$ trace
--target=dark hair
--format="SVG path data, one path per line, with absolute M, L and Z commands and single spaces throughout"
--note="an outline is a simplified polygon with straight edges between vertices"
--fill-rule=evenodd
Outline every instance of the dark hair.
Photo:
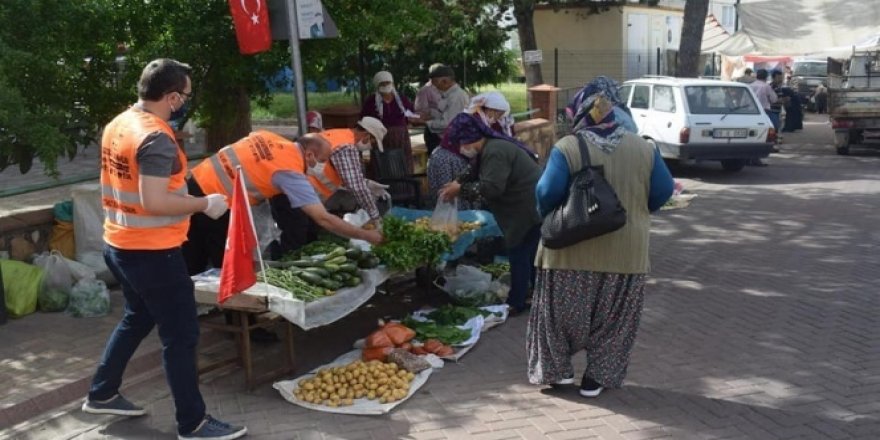
M 165 94 L 175 92 L 182 92 L 185 90 L 187 79 L 190 75 L 192 68 L 187 64 L 182 63 L 172 59 L 162 58 L 151 61 L 146 65 L 137 84 L 138 96 L 142 100 L 156 101 L 160 100 Z
M 783 74 L 783 72 L 777 69 L 774 69 L 771 74 L 772 77 L 775 77 Z
M 768 71 L 765 69 L 759 69 L 756 74 L 756 78 L 759 80 L 766 80 L 768 77 Z
M 751 75 L 753 72 L 754 71 L 750 68 L 746 68 L 744 71 L 744 74 L 747 75 Z
M 455 74 L 454 70 L 450 67 L 445 65 L 440 65 L 442 66 L 438 66 L 429 72 L 429 78 L 437 78 L 448 77 L 454 80 L 455 78 Z

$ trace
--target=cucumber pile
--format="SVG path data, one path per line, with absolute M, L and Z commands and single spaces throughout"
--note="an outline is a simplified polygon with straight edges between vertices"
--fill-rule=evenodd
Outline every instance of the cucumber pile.
M 270 284 L 286 289 L 299 299 L 306 301 L 311 301 L 335 294 L 338 289 L 359 286 L 362 281 L 358 269 L 371 269 L 377 267 L 380 262 L 378 258 L 370 253 L 356 248 L 347 248 L 337 245 L 331 246 L 311 246 L 313 250 L 330 251 L 313 255 L 301 254 L 300 259 L 289 261 L 287 269 L 269 269 L 266 273 Z M 283 275 L 278 272 L 288 272 Z

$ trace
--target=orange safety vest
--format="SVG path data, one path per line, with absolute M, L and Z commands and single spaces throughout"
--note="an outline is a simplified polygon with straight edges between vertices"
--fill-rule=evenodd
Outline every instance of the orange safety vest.
M 308 177 L 312 185 L 317 191 L 322 201 L 326 201 L 334 192 L 343 187 L 343 182 L 338 172 L 329 160 L 325 165 L 323 173 L 308 172 Z M 330 129 L 319 133 L 319 135 L 327 140 L 331 145 L 332 150 L 334 151 L 341 147 L 355 144 L 355 139 L 353 130 L 349 129 Z
M 260 130 L 252 133 L 235 143 L 222 148 L 216 154 L 205 160 L 192 169 L 192 176 L 205 194 L 219 193 L 231 198 L 237 167 L 241 166 L 245 177 L 245 186 L 248 192 L 249 203 L 253 206 L 282 192 L 272 184 L 272 176 L 277 171 L 292 171 L 303 175 L 305 171 L 305 161 L 300 148 L 294 143 L 277 134 Z
M 137 160 L 137 153 L 144 140 L 150 135 L 160 131 L 174 140 L 176 135 L 166 121 L 147 111 L 131 108 L 113 119 L 106 127 L 102 136 L 101 167 L 101 181 L 102 204 L 105 216 L 104 227 L 104 241 L 115 247 L 128 250 L 155 250 L 179 247 L 186 240 L 189 223 L 189 215 L 164 216 L 151 214 L 142 206 L 139 188 L 139 166 Z M 187 165 L 186 155 L 178 148 L 178 159 L 182 169 L 170 176 L 168 191 L 176 194 L 187 195 L 185 180 Z

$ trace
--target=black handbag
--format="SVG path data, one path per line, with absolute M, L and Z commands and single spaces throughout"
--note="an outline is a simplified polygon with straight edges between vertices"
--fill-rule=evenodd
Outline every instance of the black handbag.
M 614 190 L 604 176 L 604 166 L 591 166 L 589 150 L 584 137 L 577 135 L 583 168 L 572 177 L 567 198 L 562 205 L 558 206 L 545 217 L 541 230 L 543 246 L 550 249 L 559 249 L 618 230 L 626 224 L 626 211 L 620 202 Z

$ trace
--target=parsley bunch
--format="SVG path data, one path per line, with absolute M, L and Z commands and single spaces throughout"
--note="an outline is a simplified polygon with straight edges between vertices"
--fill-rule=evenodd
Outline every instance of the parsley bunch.
M 408 222 L 401 218 L 393 216 L 385 216 L 383 220 L 383 228 L 384 242 L 374 248 L 373 252 L 385 265 L 394 270 L 409 271 L 427 265 L 434 265 L 439 262 L 441 256 L 451 250 L 451 239 L 444 233 L 416 228 L 414 224 Z

